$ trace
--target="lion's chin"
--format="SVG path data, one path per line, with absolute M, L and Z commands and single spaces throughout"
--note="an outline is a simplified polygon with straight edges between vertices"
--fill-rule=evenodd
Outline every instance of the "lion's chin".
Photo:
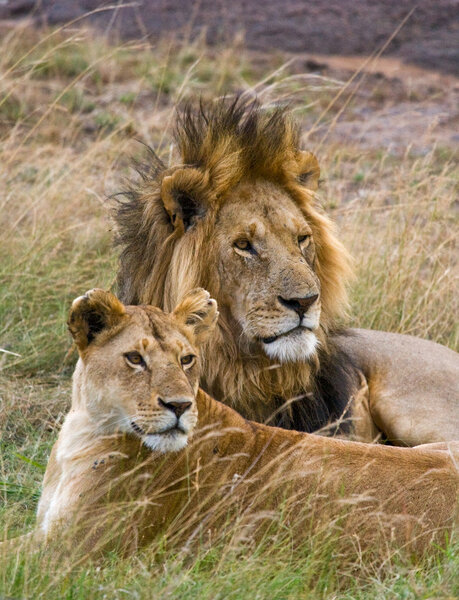
M 188 440 L 188 434 L 178 430 L 177 428 L 163 433 L 153 434 L 147 434 L 142 438 L 143 444 L 152 450 L 162 453 L 175 452 L 179 451 L 186 447 Z
M 299 328 L 294 330 L 290 333 L 279 337 L 270 343 L 261 342 L 264 351 L 269 358 L 277 360 L 281 363 L 296 362 L 307 362 L 315 353 L 319 342 L 314 332 L 304 328 Z

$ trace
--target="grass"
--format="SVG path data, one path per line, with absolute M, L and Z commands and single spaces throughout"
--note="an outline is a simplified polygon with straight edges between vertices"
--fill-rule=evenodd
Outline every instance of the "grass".
M 44 597 L 82 599 L 117 598 L 152 598 L 152 593 L 159 598 L 221 599 L 226 598 L 237 600 L 242 597 L 258 599 L 335 598 L 354 600 L 368 598 L 383 600 L 390 598 L 416 599 L 421 598 L 453 598 L 458 591 L 454 581 L 454 565 L 450 556 L 443 557 L 442 562 L 425 563 L 414 569 L 400 563 L 392 571 L 383 575 L 370 567 L 361 569 L 365 574 L 357 576 L 352 568 L 339 568 L 335 555 L 311 552 L 311 547 L 306 547 L 295 553 L 287 552 L 284 546 L 269 549 L 266 545 L 257 551 L 243 555 L 218 547 L 209 552 L 202 552 L 190 558 L 158 554 L 155 558 L 144 552 L 129 561 L 121 561 L 115 557 L 108 558 L 106 566 L 89 566 L 73 569 L 71 573 L 64 569 L 51 569 L 46 557 L 40 556 L 21 558 L 12 566 L 7 577 L 9 593 L 38 598 L 37 589 L 45 592 Z
M 0 425 L 1 429 L 0 518 L 5 538 L 31 529 L 46 459 L 70 402 L 70 374 L 74 363 L 65 323 L 70 300 L 93 286 L 112 288 L 117 266 L 106 197 L 120 188 L 129 172 L 127 156 L 143 153 L 135 137 L 155 146 L 166 161 L 171 154 L 170 135 L 174 105 L 199 92 L 206 97 L 243 90 L 259 94 L 265 102 L 289 100 L 304 124 L 305 142 L 318 153 L 323 170 L 321 196 L 325 207 L 339 224 L 341 236 L 356 258 L 357 278 L 353 288 L 350 324 L 419 335 L 458 349 L 458 295 L 455 286 L 455 226 L 453 202 L 458 173 L 449 148 L 433 148 L 421 157 L 409 152 L 395 157 L 382 146 L 365 151 L 333 139 L 335 118 L 343 111 L 353 119 L 352 103 L 364 102 L 353 85 L 347 89 L 338 79 L 305 74 L 284 57 L 248 54 L 236 41 L 234 48 L 208 49 L 200 39 L 192 43 L 159 42 L 153 49 L 139 42 L 116 46 L 83 30 L 69 33 L 60 30 L 40 32 L 18 27 L 2 36 L 0 59 L 0 344 Z M 18 598 L 148 598 L 154 597 L 218 598 L 454 598 L 459 592 L 457 581 L 458 548 L 455 542 L 429 559 L 416 563 L 391 552 L 382 566 L 357 554 L 350 559 L 339 555 L 333 539 L 316 537 L 295 549 L 281 535 L 255 547 L 227 542 L 198 548 L 193 555 L 183 556 L 158 544 L 130 560 L 113 556 L 102 566 L 49 565 L 47 555 L 23 554 L 5 559 L 0 569 L 0 595 Z M 378 80 L 377 100 L 384 103 L 391 93 Z M 307 135 L 320 116 L 322 128 L 314 135 Z M 324 129 L 331 135 L 321 142 Z

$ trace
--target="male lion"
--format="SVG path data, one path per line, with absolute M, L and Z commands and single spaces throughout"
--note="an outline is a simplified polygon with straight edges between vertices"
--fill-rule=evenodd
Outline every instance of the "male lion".
M 348 254 L 335 236 L 333 226 L 317 205 L 315 193 L 320 172 L 316 157 L 299 149 L 299 131 L 284 108 L 266 112 L 238 99 L 229 104 L 225 99 L 203 107 L 196 114 L 188 107 L 178 117 L 175 135 L 182 163 L 167 168 L 152 152 L 150 163 L 139 169 L 144 180 L 127 191 L 117 210 L 118 242 L 122 247 L 118 280 L 121 299 L 129 304 L 148 303 L 169 311 L 188 290 L 203 286 L 218 300 L 221 315 L 218 328 L 205 350 L 201 384 L 207 392 L 254 420 L 308 432 L 326 428 L 369 442 L 380 435 L 396 445 L 411 445 L 459 438 L 459 361 L 456 353 L 437 344 L 408 336 L 360 329 L 338 332 L 335 323 L 346 307 L 345 283 L 351 271 Z M 353 400 L 362 380 L 368 385 L 368 394 Z
M 93 289 L 73 302 L 68 324 L 81 356 L 74 375 L 72 405 L 53 450 L 47 467 L 38 512 L 38 526 L 48 540 L 69 531 L 72 548 L 95 553 L 117 548 L 129 553 L 151 541 L 160 532 L 177 533 L 181 542 L 202 533 L 217 536 L 233 511 L 253 525 L 281 513 L 295 540 L 309 536 L 323 519 L 338 518 L 340 531 L 349 531 L 361 547 L 381 536 L 421 552 L 433 541 L 441 543 L 453 524 L 459 477 L 446 444 L 408 449 L 338 440 L 271 427 L 244 420 L 238 413 L 198 390 L 200 364 L 199 349 L 213 329 L 218 315 L 215 303 L 204 290 L 193 290 L 169 315 L 151 306 L 125 306 L 109 292 Z M 456 450 L 451 441 L 449 451 Z

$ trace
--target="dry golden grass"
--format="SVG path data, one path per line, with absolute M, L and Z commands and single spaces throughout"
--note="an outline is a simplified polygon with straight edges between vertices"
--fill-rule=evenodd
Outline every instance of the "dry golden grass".
M 119 190 L 128 171 L 129 155 L 141 156 L 143 149 L 134 137 L 154 146 L 166 161 L 174 150 L 169 144 L 175 104 L 196 93 L 209 97 L 239 91 L 258 94 L 265 103 L 289 100 L 304 123 L 306 145 L 317 153 L 324 172 L 320 194 L 327 209 L 338 222 L 343 240 L 355 256 L 357 269 L 350 324 L 420 335 L 458 349 L 458 306 L 454 200 L 458 174 L 449 148 L 433 148 L 419 157 L 409 151 L 393 156 L 382 144 L 364 152 L 356 145 L 339 143 L 333 135 L 335 118 L 342 112 L 353 120 L 352 105 L 387 101 L 391 85 L 375 88 L 348 86 L 345 91 L 337 76 L 326 78 L 307 74 L 281 56 L 262 56 L 246 53 L 240 45 L 219 50 L 206 48 L 200 40 L 189 44 L 161 42 L 153 49 L 140 42 L 116 46 L 83 30 L 35 32 L 25 27 L 2 32 L 0 49 L 0 355 L 1 498 L 0 518 L 8 535 L 30 528 L 44 464 L 69 402 L 69 376 L 73 364 L 65 322 L 70 301 L 90 287 L 111 287 L 115 278 L 117 258 L 113 250 L 108 195 Z M 458 591 L 454 576 L 458 556 L 454 544 L 433 559 L 415 565 L 388 549 L 386 563 L 367 562 L 357 553 L 344 561 L 332 534 L 314 537 L 301 549 L 293 549 L 281 525 L 259 548 L 246 547 L 239 538 L 237 523 L 224 540 L 183 557 L 159 545 L 128 562 L 113 556 L 104 567 L 46 567 L 48 557 L 23 555 L 2 565 L 0 593 L 19 597 L 78 598 L 127 597 L 148 598 L 153 585 L 157 596 L 197 598 L 238 597 L 320 598 L 455 597 Z M 322 128 L 307 136 L 320 116 Z M 419 104 L 429 101 L 417 90 Z

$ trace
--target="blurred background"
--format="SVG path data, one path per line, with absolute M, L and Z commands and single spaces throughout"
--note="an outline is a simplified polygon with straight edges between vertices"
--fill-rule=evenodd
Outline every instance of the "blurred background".
M 15 19 L 30 15 L 36 23 L 51 25 L 60 24 L 76 19 L 88 12 L 113 7 L 88 16 L 87 21 L 104 31 L 110 30 L 124 38 L 148 37 L 151 41 L 168 34 L 193 38 L 203 34 L 207 43 L 214 44 L 227 44 L 237 35 L 242 35 L 247 48 L 263 51 L 278 50 L 299 53 L 315 53 L 331 55 L 369 55 L 385 44 L 398 26 L 407 20 L 388 48 L 386 54 L 420 66 L 458 74 L 459 68 L 458 20 L 459 8 L 457 0 L 314 0 L 307 2 L 300 0 L 266 0 L 262 2 L 255 0 L 188 0 L 147 0 L 112 2 L 96 0 L 3 0 L 0 4 L 1 17 Z
M 160 44 L 170 43 L 170 47 L 208 48 L 210 55 L 233 48 L 235 61 L 245 52 L 254 76 L 268 65 L 284 64 L 283 72 L 300 79 L 308 74 L 349 82 L 343 94 L 353 93 L 352 101 L 327 135 L 340 140 L 358 144 L 365 148 L 383 145 L 392 153 L 402 153 L 407 146 L 420 153 L 429 151 L 435 143 L 454 148 L 459 139 L 458 128 L 459 22 L 459 5 L 457 0 L 377 0 L 338 0 L 305 2 L 296 0 L 277 1 L 235 0 L 231 2 L 207 0 L 150 0 L 107 2 L 95 0 L 0 0 L 0 17 L 3 30 L 27 23 L 36 28 L 67 26 L 67 30 L 94 27 L 94 36 L 118 44 L 136 40 L 155 52 Z M 225 85 L 223 73 L 219 91 L 223 93 L 246 90 L 253 81 L 248 74 L 238 87 Z M 316 126 L 310 137 L 314 138 L 329 125 L 326 120 Z M 167 91 L 168 83 L 166 75 L 162 91 Z

